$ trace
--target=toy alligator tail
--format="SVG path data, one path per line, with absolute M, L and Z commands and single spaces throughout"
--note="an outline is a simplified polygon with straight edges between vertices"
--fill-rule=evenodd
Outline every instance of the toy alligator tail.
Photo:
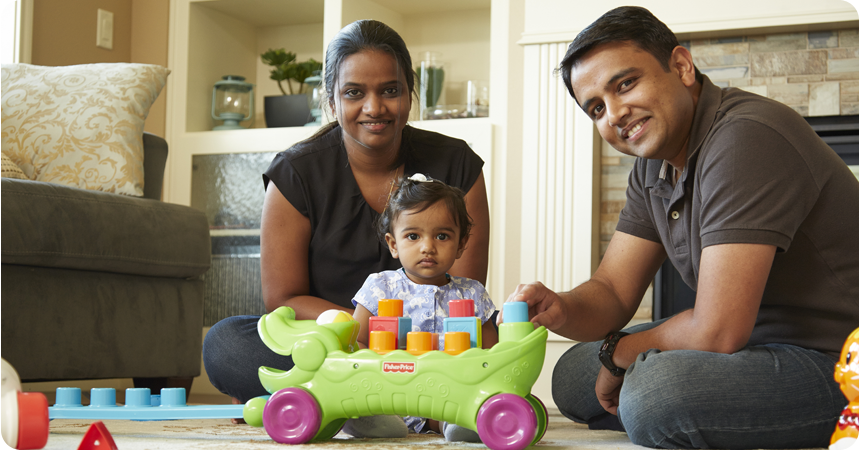
M 324 346 L 327 352 L 338 350 L 350 353 L 356 350 L 355 339 L 358 333 L 358 323 L 354 321 L 318 325 L 314 320 L 296 320 L 294 310 L 289 307 L 280 307 L 271 313 L 263 315 L 258 323 L 258 332 L 265 345 L 278 354 L 288 356 L 292 354 L 294 345 L 298 342 L 309 338 L 319 340 Z

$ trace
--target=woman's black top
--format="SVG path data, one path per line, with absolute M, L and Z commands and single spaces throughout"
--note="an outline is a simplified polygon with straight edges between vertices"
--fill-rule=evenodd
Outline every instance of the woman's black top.
M 316 139 L 300 143 L 283 152 L 278 153 L 263 175 L 264 187 L 271 180 L 284 196 L 300 213 L 309 218 L 311 227 L 311 237 L 308 255 L 310 294 L 347 308 L 353 308 L 351 300 L 369 274 L 401 268 L 400 262 L 392 257 L 385 243 L 379 241 L 373 226 L 379 215 L 364 199 L 350 167 L 340 127 L 336 125 L 331 131 Z M 400 150 L 405 156 L 405 176 L 422 173 L 468 192 L 482 172 L 483 161 L 464 141 L 436 133 L 405 126 Z

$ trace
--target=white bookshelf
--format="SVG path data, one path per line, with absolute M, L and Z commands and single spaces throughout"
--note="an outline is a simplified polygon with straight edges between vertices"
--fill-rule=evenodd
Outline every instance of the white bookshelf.
M 276 82 L 269 79 L 269 71 L 258 55 L 270 48 L 282 48 L 296 53 L 300 62 L 312 58 L 322 62 L 326 44 L 343 26 L 356 20 L 373 18 L 385 22 L 400 33 L 413 55 L 413 67 L 424 51 L 440 51 L 446 64 L 446 102 L 451 104 L 464 102 L 463 84 L 468 80 L 490 80 L 490 42 L 491 0 L 440 0 L 432 2 L 413 0 L 178 0 L 171 2 L 169 65 L 172 71 L 167 85 L 168 117 L 166 135 L 170 148 L 164 193 L 167 202 L 190 205 L 191 168 L 193 155 L 280 151 L 311 135 L 317 129 L 312 127 L 266 128 L 263 112 L 264 96 L 280 94 Z M 225 75 L 239 75 L 255 85 L 255 114 L 252 120 L 242 124 L 246 130 L 210 131 L 217 123 L 210 116 L 212 86 Z M 488 118 L 410 122 L 413 126 L 429 129 L 467 140 L 486 162 L 485 176 L 489 178 L 492 155 L 492 125 Z

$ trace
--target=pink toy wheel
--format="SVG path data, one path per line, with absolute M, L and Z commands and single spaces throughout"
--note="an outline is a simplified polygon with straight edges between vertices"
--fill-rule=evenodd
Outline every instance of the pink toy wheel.
M 528 401 L 514 394 L 499 394 L 492 397 L 482 405 L 478 413 L 476 422 L 479 435 L 486 446 L 493 450 L 521 450 L 531 444 L 537 431 L 537 418 L 534 410 Z
M 263 413 L 263 423 L 266 431 L 273 440 L 279 443 L 294 444 L 302 444 L 312 439 L 318 431 L 321 421 L 321 413 L 319 405 L 312 395 L 300 388 L 287 388 L 278 391 L 269 398 L 265 405 Z

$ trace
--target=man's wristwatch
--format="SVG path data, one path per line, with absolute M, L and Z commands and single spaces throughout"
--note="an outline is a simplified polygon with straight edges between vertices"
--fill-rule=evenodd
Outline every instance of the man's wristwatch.
M 598 354 L 599 359 L 605 368 L 606 367 L 612 375 L 617 377 L 625 374 L 626 370 L 618 367 L 612 362 L 612 356 L 615 350 L 617 344 L 621 337 L 629 335 L 629 333 L 619 331 L 615 332 L 610 332 L 606 337 L 602 345 Z

